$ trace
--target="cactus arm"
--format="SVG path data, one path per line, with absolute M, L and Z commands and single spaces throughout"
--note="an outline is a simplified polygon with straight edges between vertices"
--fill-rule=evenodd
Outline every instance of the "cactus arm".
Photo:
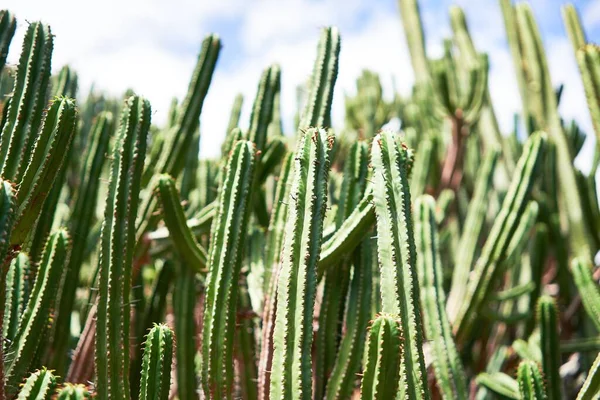
M 78 78 L 76 73 L 68 65 L 64 65 L 61 69 L 56 79 L 53 79 L 52 86 L 51 97 L 63 96 L 71 98 L 77 98 L 77 92 Z
M 174 327 L 177 340 L 177 345 L 175 349 L 177 362 L 176 369 L 177 390 L 180 398 L 192 400 L 198 398 L 196 372 L 194 366 L 194 356 L 196 352 L 195 344 L 196 330 L 196 324 L 194 318 L 194 308 L 196 301 L 196 289 L 195 272 L 186 265 L 178 265 L 174 282 L 174 287 L 172 295 L 172 303 L 174 318 Z
M 368 324 L 372 316 L 371 311 L 373 262 L 373 250 L 370 238 L 365 238 L 354 252 L 352 257 L 354 265 L 353 274 L 351 278 L 345 315 L 345 333 L 341 341 L 333 369 L 327 383 L 325 399 L 330 400 L 350 397 L 355 384 L 355 375 L 360 370 L 365 342 L 365 338 Z M 396 380 L 392 384 L 397 384 Z
M 600 329 L 600 289 L 597 282 L 592 278 L 592 265 L 586 259 L 580 258 L 575 258 L 571 264 L 571 272 L 575 284 L 581 296 L 582 303 L 587 314 L 597 328 Z
M 280 87 L 281 72 L 279 65 L 273 65 L 264 70 L 260 80 L 256 97 L 253 106 L 250 119 L 250 125 L 247 136 L 249 141 L 254 143 L 258 151 L 263 151 L 267 143 L 267 138 L 268 128 L 273 116 L 273 106 L 275 95 Z
M 484 387 L 495 393 L 507 398 L 517 400 L 521 400 L 518 383 L 517 381 L 508 375 L 502 372 L 490 373 L 485 372 L 478 375 L 475 380 L 480 387 Z
M 509 241 L 516 229 L 525 207 L 525 203 L 531 189 L 538 161 L 541 157 L 542 149 L 545 142 L 545 135 L 541 133 L 535 133 L 528 140 L 515 170 L 515 174 L 509 188 L 499 214 L 492 227 L 481 254 L 475 265 L 472 275 L 467 285 L 467 289 L 460 308 L 453 322 L 457 339 L 461 341 L 467 336 L 472 326 L 472 322 L 488 296 L 492 282 L 495 277 L 499 262 L 506 253 Z
M 337 77 L 338 69 L 340 45 L 340 36 L 337 28 L 333 27 L 327 27 L 322 29 L 316 58 L 310 82 L 310 90 L 302 119 L 298 128 L 304 129 L 311 127 L 331 127 L 331 108 L 335 82 Z
M 444 398 L 449 399 L 468 399 L 468 394 L 465 373 L 453 338 L 450 324 L 445 309 L 446 302 L 443 285 L 443 278 L 441 261 L 438 248 L 439 244 L 434 214 L 435 206 L 435 201 L 429 194 L 417 198 L 415 206 L 415 238 L 417 249 L 417 268 L 419 275 L 419 283 L 423 313 L 424 328 L 428 339 L 432 341 L 433 359 L 433 364 L 438 386 Z
M 8 349 L 5 360 L 5 364 L 7 379 L 6 386 L 7 392 L 13 394 L 17 391 L 18 385 L 25 377 L 32 367 L 37 367 L 33 363 L 42 343 L 51 313 L 54 306 L 55 294 L 59 287 L 63 269 L 68 257 L 69 245 L 69 236 L 66 230 L 61 229 L 49 237 L 39 268 L 32 291 L 22 316 L 14 339 Z
M 259 181 L 260 183 L 264 182 L 277 166 L 279 166 L 282 160 L 286 155 L 287 151 L 287 147 L 284 140 L 279 137 L 274 137 L 268 143 L 260 160 L 258 168 Z
M 88 139 L 90 144 L 86 153 L 80 175 L 80 186 L 75 196 L 75 202 L 70 218 L 70 230 L 77 233 L 72 238 L 73 244 L 64 278 L 64 284 L 59 299 L 57 310 L 57 315 L 52 344 L 52 351 L 55 356 L 54 367 L 59 375 L 64 373 L 70 328 L 71 316 L 75 299 L 78 279 L 85 256 L 85 245 L 94 219 L 99 187 L 99 181 L 106 158 L 109 141 L 114 128 L 113 118 L 111 112 L 102 112 L 96 118 Z
M 434 166 L 434 153 L 435 147 L 431 139 L 424 139 L 419 144 L 413 173 L 411 174 L 410 185 L 411 183 L 410 190 L 412 195 L 417 196 L 425 193 L 430 176 Z
M 322 244 L 321 257 L 318 262 L 317 273 L 319 278 L 323 275 L 326 269 L 329 268 L 341 260 L 345 254 L 351 253 L 358 245 L 375 223 L 376 218 L 372 189 L 367 189 L 363 198 L 358 205 L 344 222 L 326 242 Z
M 561 365 L 560 356 L 560 347 L 558 327 L 558 310 L 555 302 L 551 297 L 544 295 L 538 300 L 537 307 L 537 312 L 538 324 L 540 332 L 540 342 L 542 349 L 542 368 L 545 379 L 548 384 L 548 398 L 551 400 L 558 400 L 562 398 L 561 382 L 562 382 L 559 371 Z
M 367 400 L 386 399 L 394 399 L 397 395 L 399 382 L 398 378 L 400 371 L 400 360 L 402 359 L 403 343 L 401 324 L 400 320 L 396 317 L 391 315 L 381 314 L 373 322 L 369 330 L 366 351 L 365 353 L 366 363 L 361 385 L 361 399 Z
M 389 132 L 383 132 L 374 138 L 372 149 L 373 181 L 373 190 L 375 209 L 377 216 L 377 231 L 378 257 L 380 265 L 382 312 L 399 315 L 405 340 L 400 379 L 400 385 L 405 391 L 405 395 L 412 399 L 429 399 L 427 376 L 422 348 L 423 338 L 423 329 L 419 307 L 419 289 L 415 262 L 416 254 L 411 215 L 411 202 L 408 181 L 407 165 L 409 161 L 407 150 L 400 141 L 399 136 Z
M 90 399 L 91 395 L 88 390 L 87 387 L 81 384 L 75 384 L 67 383 L 57 391 L 57 395 L 56 400 L 81 400 Z
M 341 317 L 344 312 L 350 278 L 350 269 L 351 265 L 348 256 L 342 258 L 339 264 L 326 270 L 324 278 L 325 282 L 319 312 L 319 328 L 315 337 L 315 382 L 314 397 L 320 398 L 324 396 L 327 383 L 334 366 L 342 331 L 342 322 Z M 344 166 L 342 186 L 340 192 L 335 224 L 338 228 L 356 207 L 362 198 L 367 184 L 368 164 L 368 146 L 366 142 L 356 142 L 351 148 Z
M 255 339 L 255 327 L 257 326 L 250 296 L 247 280 L 242 277 L 238 286 L 239 294 L 238 300 L 237 325 L 235 338 L 236 342 L 235 354 L 237 371 L 237 380 L 239 387 L 239 394 L 241 398 L 248 400 L 258 400 L 258 390 L 257 386 L 258 378 L 257 361 L 256 359 L 257 347 Z
M 279 263 L 283 244 L 285 226 L 288 214 L 288 204 L 291 187 L 291 178 L 293 167 L 294 153 L 287 154 L 282 163 L 275 194 L 266 240 L 264 262 L 265 270 L 263 274 L 263 287 L 264 293 L 267 293 L 271 282 L 271 276 Z
M 26 32 L 13 89 L 13 93 L 8 112 L 7 121 L 4 125 L 0 139 L 0 163 L 2 167 L 2 178 L 18 182 L 23 171 L 18 169 L 26 166 L 29 159 L 29 154 L 27 150 L 31 141 L 37 134 L 37 125 L 41 119 L 43 110 L 46 105 L 50 75 L 53 44 L 53 36 L 49 26 L 39 22 L 34 22 L 29 25 Z M 20 163 L 22 156 L 25 156 L 24 162 Z
M 25 289 L 24 287 L 27 273 L 30 267 L 29 256 L 22 251 L 11 263 L 6 276 L 6 295 L 4 309 L 3 338 L 8 341 L 3 343 L 4 347 L 8 343 L 12 342 L 17 332 L 18 324 L 24 308 L 25 294 Z
M 596 139 L 600 138 L 600 102 L 598 99 L 600 92 L 600 47 L 593 44 L 588 44 L 578 49 L 576 55 L 577 60 L 582 78 L 584 88 L 593 128 L 596 134 Z
M 50 370 L 44 368 L 31 374 L 26 380 L 18 394 L 17 399 L 20 400 L 42 400 L 49 399 L 51 396 L 57 383 L 57 379 Z
M 139 399 L 142 400 L 169 400 L 169 395 L 171 375 L 172 357 L 174 346 L 174 335 L 170 328 L 165 325 L 155 325 L 150 331 L 147 336 L 144 351 Z
M 233 382 L 233 342 L 236 325 L 237 285 L 242 264 L 246 238 L 246 228 L 251 207 L 252 190 L 256 164 L 255 149 L 250 141 L 239 141 L 235 145 L 229 158 L 220 195 L 217 217 L 213 224 L 213 231 L 209 255 L 209 270 L 205 302 L 202 341 L 202 386 L 205 396 L 209 398 L 231 398 Z
M 189 148 L 198 124 L 199 118 L 209 87 L 221 47 L 221 42 L 217 35 L 211 34 L 204 39 L 195 69 L 190 82 L 186 96 L 177 114 L 177 120 L 175 126 L 170 129 L 155 169 L 159 173 L 166 173 L 177 179 L 184 167 L 187 152 Z M 136 240 L 139 252 L 142 245 L 142 237 L 146 232 L 155 229 L 159 219 L 155 214 L 157 203 L 156 196 L 147 196 L 140 206 L 142 217 L 138 219 L 137 225 Z
M 112 152 L 112 163 L 101 238 L 100 266 L 95 349 L 96 355 L 97 396 L 100 400 L 109 399 L 129 399 L 129 321 L 130 317 L 129 298 L 131 287 L 131 273 L 135 235 L 135 219 L 137 212 L 139 187 L 142 173 L 151 113 L 149 102 L 141 97 L 133 96 L 125 101 L 117 140 Z
M 475 190 L 469 205 L 463 229 L 459 242 L 456 256 L 455 265 L 452 275 L 452 281 L 446 308 L 450 319 L 453 320 L 458 311 L 458 309 L 467 289 L 467 284 L 468 279 L 476 253 L 479 240 L 483 230 L 488 203 L 488 199 L 493 183 L 493 177 L 498 156 L 498 150 L 489 150 L 484 158 L 483 164 L 478 174 L 475 186 Z
M 5 64 L 11 42 L 16 30 L 16 20 L 14 16 L 10 11 L 6 10 L 0 10 L 0 72 L 4 69 Z
M 83 383 L 87 383 L 93 379 L 94 371 L 95 338 L 96 328 L 96 321 L 97 309 L 96 305 L 92 305 L 88 313 L 83 330 L 80 335 L 77 345 L 74 352 L 73 357 L 66 376 L 66 380 L 70 382 Z
M 398 0 L 402 22 L 404 28 L 404 32 L 411 58 L 415 79 L 418 85 L 426 85 L 430 83 L 429 65 L 426 53 L 424 34 L 420 16 L 419 7 L 417 0 Z
M 169 175 L 161 175 L 158 180 L 157 191 L 161 202 L 164 219 L 170 234 L 173 244 L 188 267 L 193 269 L 195 272 L 203 274 L 206 272 L 207 258 L 206 250 L 198 243 L 186 223 L 185 217 L 179 194 L 175 186 L 175 181 Z
M 577 400 L 588 400 L 597 399 L 597 397 L 600 393 L 600 355 L 599 353 L 590 369 L 587 374 L 586 380 L 584 382 L 582 387 L 579 392 L 577 396 Z
M 313 313 L 317 283 L 316 269 L 320 251 L 324 217 L 327 203 L 327 182 L 329 170 L 329 158 L 333 142 L 323 129 L 311 128 L 303 132 L 297 147 L 288 215 L 285 232 L 284 244 L 281 257 L 281 270 L 278 277 L 276 318 L 273 337 L 274 349 L 270 387 L 270 398 L 308 399 L 312 398 L 312 363 L 311 358 Z
M 11 237 L 11 244 L 20 245 L 25 239 L 38 216 L 45 199 L 49 192 L 68 151 L 75 129 L 77 115 L 74 101 L 63 98 L 54 101 L 47 112 L 41 132 L 36 141 L 30 162 L 19 185 L 19 190 L 17 194 L 17 218 Z
M 520 362 L 517 373 L 517 379 L 519 387 L 519 391 L 522 399 L 533 400 L 543 400 L 548 399 L 544 386 L 544 380 L 537 364 L 530 360 Z

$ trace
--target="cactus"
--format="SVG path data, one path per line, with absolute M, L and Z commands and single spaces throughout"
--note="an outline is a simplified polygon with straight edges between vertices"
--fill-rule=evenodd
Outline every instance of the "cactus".
M 29 258 L 26 253 L 21 252 L 11 263 L 6 276 L 6 294 L 4 310 L 3 333 L 3 337 L 6 341 L 4 345 L 13 341 L 16 334 L 21 315 L 25 306 L 24 303 L 26 299 L 25 289 L 26 275 L 31 267 Z
M 536 400 L 543 400 L 548 398 L 544 386 L 544 380 L 537 364 L 529 360 L 520 362 L 517 373 L 517 378 L 521 399 Z
M 571 267 L 571 271 L 575 284 L 581 295 L 581 299 L 588 317 L 592 320 L 597 329 L 600 329 L 600 289 L 592 276 L 592 267 L 586 259 L 576 258 L 572 262 Z
M 577 400 L 590 400 L 596 398 L 600 392 L 600 353 L 596 358 L 592 366 L 588 372 L 587 377 L 582 387 L 577 396 Z
M 525 201 L 531 189 L 533 179 L 545 140 L 545 134 L 537 133 L 530 137 L 516 167 L 515 174 L 503 203 L 500 213 L 496 219 L 481 254 L 474 267 L 473 274 L 467 285 L 467 291 L 457 314 L 449 317 L 453 322 L 456 336 L 459 341 L 464 339 L 472 327 L 472 322 L 488 295 L 491 283 L 495 277 L 498 262 L 505 255 L 509 240 L 515 231 L 524 208 Z
M 233 339 L 236 321 L 237 291 L 235 290 L 241 269 L 246 237 L 246 226 L 248 221 L 250 208 L 249 202 L 252 195 L 255 161 L 255 149 L 252 143 L 247 141 L 238 141 L 234 147 L 229 158 L 220 195 L 217 217 L 213 224 L 213 231 L 208 263 L 209 273 L 207 280 L 207 290 L 204 308 L 202 342 L 202 387 L 206 398 L 231 398 L 233 379 Z
M 90 399 L 91 396 L 86 386 L 79 384 L 73 384 L 67 383 L 57 391 L 57 395 L 56 400 L 79 400 Z
M 337 28 L 333 27 L 322 28 L 321 37 L 310 83 L 310 91 L 299 128 L 304 129 L 311 127 L 331 127 L 331 117 L 330 115 L 335 82 L 337 77 L 340 47 L 340 37 Z
M 67 153 L 75 132 L 76 118 L 77 114 L 74 101 L 64 98 L 56 98 L 46 113 L 41 131 L 35 142 L 29 163 L 23 174 L 19 184 L 19 190 L 17 194 L 17 216 L 11 237 L 11 244 L 16 245 L 22 244 L 36 220 L 41 210 L 45 200 L 60 169 Z
M 155 325 L 148 334 L 146 339 L 142 369 L 142 376 L 139 399 L 142 400 L 167 400 L 169 395 L 173 349 L 174 347 L 174 336 L 172 331 L 165 325 Z
M 140 97 L 133 96 L 125 101 L 118 134 L 112 153 L 112 161 L 109 186 L 102 229 L 98 304 L 95 349 L 96 355 L 95 360 L 98 394 L 98 399 L 128 399 L 130 395 L 128 378 L 129 374 L 129 299 L 131 288 L 131 273 L 135 237 L 134 224 L 137 212 L 139 188 L 150 121 L 150 106 L 148 101 Z
M 426 379 L 427 375 L 422 348 L 423 338 L 423 327 L 419 307 L 419 289 L 415 262 L 416 254 L 413 228 L 407 166 L 409 158 L 408 151 L 400 141 L 399 135 L 389 132 L 382 132 L 373 139 L 372 152 L 374 204 L 377 217 L 377 230 L 378 256 L 381 274 L 381 299 L 383 312 L 399 315 L 405 342 L 401 366 L 400 387 L 405 390 L 404 395 L 414 399 L 429 398 L 429 391 Z
M 1 174 L 3 178 L 13 181 L 19 181 L 30 161 L 31 153 L 31 146 L 36 135 L 47 99 L 47 90 L 49 85 L 53 44 L 53 36 L 49 26 L 39 22 L 34 22 L 28 26 L 23 45 L 14 85 L 12 98 L 0 137 L 0 163 L 2 167 Z M 35 165 L 35 158 L 31 162 Z
M 4 69 L 5 64 L 8 53 L 9 47 L 16 30 L 16 20 L 14 16 L 10 11 L 6 10 L 0 10 L 0 72 Z
M 559 370 L 561 364 L 560 360 L 558 324 L 557 325 L 558 313 L 557 308 L 553 298 L 546 296 L 542 296 L 538 301 L 537 305 L 538 323 L 541 337 L 540 341 L 542 349 L 542 368 L 545 379 L 548 385 L 548 399 L 562 399 L 561 380 Z
M 317 282 L 316 268 L 319 256 L 327 196 L 326 188 L 329 169 L 329 155 L 334 141 L 321 129 L 310 128 L 302 134 L 297 147 L 288 215 L 281 259 L 281 270 L 278 277 L 276 318 L 273 337 L 274 349 L 270 387 L 270 398 L 310 399 L 312 395 L 311 363 L 312 329 L 313 312 Z
M 5 358 L 6 380 L 6 389 L 9 394 L 15 394 L 19 384 L 25 377 L 32 367 L 36 367 L 35 362 L 46 341 L 47 327 L 55 300 L 55 294 L 59 286 L 63 268 L 68 258 L 69 246 L 69 236 L 66 230 L 62 229 L 52 234 L 48 239 L 32 290 L 26 306 L 21 316 L 15 337 L 7 350 Z
M 70 231 L 75 232 L 72 249 L 63 279 L 65 283 L 59 297 L 52 347 L 56 360 L 53 366 L 60 374 L 64 373 L 66 368 L 66 357 L 71 320 L 71 312 L 75 301 L 77 285 L 73 284 L 78 279 L 85 256 L 85 246 L 94 217 L 99 189 L 99 181 L 105 161 L 109 142 L 114 126 L 112 114 L 104 111 L 97 116 L 89 136 L 88 150 L 85 154 L 80 176 L 81 183 L 78 191 L 70 218 Z
M 50 397 L 57 383 L 57 379 L 51 371 L 44 368 L 31 374 L 26 380 L 18 394 L 17 399 L 20 400 L 38 400 L 50 398 Z
M 415 238 L 418 256 L 417 261 L 424 325 L 427 338 L 432 341 L 433 353 L 433 364 L 438 386 L 445 399 L 468 399 L 467 385 L 464 377 L 465 375 L 459 355 L 455 345 L 450 324 L 445 311 L 445 299 L 441 261 L 438 249 L 438 240 L 434 215 L 435 201 L 432 197 L 425 195 L 416 199 L 415 210 Z
M 361 387 L 361 399 L 391 399 L 396 398 L 399 382 L 398 377 L 400 370 L 400 360 L 402 359 L 403 345 L 403 333 L 401 329 L 401 323 L 398 317 L 391 315 L 381 314 L 373 321 L 369 330 L 367 346 L 365 354 L 366 362 Z

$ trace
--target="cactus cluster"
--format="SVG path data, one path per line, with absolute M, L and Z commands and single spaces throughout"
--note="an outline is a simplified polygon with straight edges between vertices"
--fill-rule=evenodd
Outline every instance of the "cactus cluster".
M 185 99 L 173 101 L 165 126 L 153 125 L 150 101 L 130 91 L 121 100 L 92 92 L 81 102 L 75 72 L 67 66 L 52 76 L 53 33 L 47 23 L 28 23 L 18 66 L 5 65 L 18 21 L 10 11 L 0 12 L 0 308 L 0 399 L 251 399 L 564 399 L 594 399 L 600 397 L 600 272 L 593 260 L 600 247 L 600 209 L 595 178 L 600 161 L 600 145 L 588 174 L 573 165 L 586 137 L 576 123 L 563 120 L 558 111 L 561 90 L 554 89 L 539 29 L 528 4 L 499 0 L 523 106 L 512 133 L 501 135 L 488 86 L 488 56 L 475 48 L 463 10 L 455 6 L 448 11 L 452 29 L 441 59 L 429 58 L 417 0 L 398 0 L 416 80 L 411 96 L 385 98 L 378 74 L 365 70 L 357 80 L 357 94 L 345 96 L 345 127 L 332 127 L 331 108 L 342 48 L 340 32 L 333 26 L 321 30 L 313 69 L 297 111 L 294 132 L 284 131 L 281 110 L 281 68 L 276 64 L 266 67 L 259 79 L 249 121 L 240 121 L 243 96 L 235 96 L 219 158 L 199 159 L 201 113 L 222 47 L 217 34 L 204 38 Z M 596 138 L 600 138 L 600 48 L 588 41 L 574 5 L 564 6 L 563 17 L 579 68 Z M 387 122 L 400 120 L 400 132 L 384 129 Z

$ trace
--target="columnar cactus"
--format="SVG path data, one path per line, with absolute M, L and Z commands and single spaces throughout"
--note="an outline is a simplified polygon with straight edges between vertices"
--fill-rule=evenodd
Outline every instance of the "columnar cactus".
M 206 398 L 227 399 L 232 397 L 233 375 L 233 351 L 236 322 L 237 292 L 236 288 L 242 266 L 246 237 L 246 231 L 250 210 L 250 199 L 252 198 L 253 182 L 256 163 L 256 149 L 250 141 L 240 141 L 235 144 L 228 161 L 220 194 L 217 217 L 214 221 L 208 266 L 207 289 L 204 306 L 202 341 L 202 387 Z
M 400 371 L 400 361 L 402 357 L 404 339 L 400 321 L 397 316 L 382 314 L 375 318 L 369 329 L 368 340 L 365 355 L 366 359 L 365 364 L 361 387 L 361 399 L 392 399 L 397 398 L 397 393 L 399 382 L 397 379 Z
M 423 326 L 421 317 L 419 288 L 416 266 L 416 255 L 411 208 L 408 174 L 409 153 L 400 140 L 400 136 L 391 132 L 382 132 L 373 139 L 372 152 L 374 205 L 377 217 L 377 240 L 378 256 L 380 267 L 382 312 L 399 315 L 404 339 L 404 349 L 399 378 L 401 392 L 407 397 L 415 399 L 429 399 L 429 390 L 427 383 L 427 375 L 423 353 Z
M 27 379 L 19 392 L 17 399 L 20 400 L 36 400 L 50 398 L 57 383 L 57 379 L 51 371 L 44 368 L 31 374 Z
M 551 400 L 563 398 L 562 394 L 561 385 L 562 380 L 560 379 L 559 369 L 561 365 L 560 358 L 560 347 L 558 327 L 558 313 L 555 301 L 550 296 L 543 296 L 538 300 L 537 307 L 537 315 L 540 334 L 540 343 L 542 350 L 542 369 L 547 385 L 548 398 Z
M 13 37 L 16 30 L 16 18 L 10 11 L 6 10 L 0 10 L 0 72 L 4 68 L 6 60 L 8 54 L 8 50 Z
M 101 250 L 99 270 L 99 282 L 97 321 L 95 347 L 97 395 L 99 399 L 128 399 L 130 395 L 129 384 L 129 340 L 130 318 L 129 304 L 135 234 L 135 221 L 137 213 L 141 176 L 143 168 L 151 111 L 149 101 L 135 95 L 125 100 L 119 130 L 112 153 L 112 163 L 101 238 Z
M 147 336 L 144 351 L 139 399 L 142 400 L 167 400 L 169 396 L 173 350 L 175 345 L 173 332 L 165 325 L 155 325 L 150 331 Z
M 312 398 L 312 374 L 311 359 L 313 311 L 317 285 L 317 277 L 316 270 L 319 257 L 327 197 L 327 181 L 329 169 L 329 156 L 334 140 L 321 129 L 311 128 L 302 133 L 297 147 L 289 205 L 288 218 L 286 223 L 284 243 L 281 258 L 281 270 L 278 277 L 277 296 L 277 309 L 273 339 L 274 349 L 270 382 L 270 398 L 275 398 L 308 399 Z
M 544 386 L 544 379 L 537 364 L 529 359 L 520 363 L 517 372 L 517 377 L 521 399 L 534 400 L 544 400 L 548 398 Z

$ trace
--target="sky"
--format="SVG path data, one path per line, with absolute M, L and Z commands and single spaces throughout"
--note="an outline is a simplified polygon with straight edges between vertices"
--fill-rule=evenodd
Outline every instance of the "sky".
M 233 100 L 238 92 L 245 97 L 241 126 L 248 126 L 250 109 L 262 70 L 273 62 L 280 63 L 282 70 L 282 109 L 285 129 L 291 129 L 296 106 L 296 87 L 307 79 L 311 71 L 321 26 L 335 25 L 339 28 L 342 40 L 338 78 L 334 96 L 333 117 L 334 127 L 343 125 L 344 95 L 355 93 L 355 79 L 364 68 L 380 73 L 384 87 L 384 97 L 392 97 L 392 78 L 401 94 L 408 94 L 413 82 L 413 74 L 396 0 L 169 0 L 109 0 L 99 1 L 63 0 L 3 0 L 0 6 L 15 12 L 18 22 L 17 32 L 9 54 L 8 62 L 17 63 L 27 21 L 41 20 L 50 24 L 55 35 L 53 65 L 54 72 L 67 63 L 78 72 L 81 94 L 85 96 L 91 86 L 117 97 L 130 88 L 152 101 L 154 123 L 164 123 L 172 97 L 183 98 L 204 36 L 210 32 L 220 34 L 223 46 L 201 118 L 201 157 L 211 157 L 219 154 Z M 477 49 L 488 53 L 490 58 L 490 90 L 502 131 L 507 134 L 512 128 L 513 114 L 519 110 L 520 102 L 498 0 L 420 0 L 428 56 L 441 56 L 443 39 L 451 36 L 448 9 L 453 3 L 463 7 Z M 576 119 L 589 136 L 576 164 L 583 169 L 590 169 L 594 139 L 577 65 L 561 19 L 560 7 L 565 2 L 557 0 L 531 0 L 531 4 L 543 35 L 554 85 L 565 84 L 560 109 L 563 118 Z M 600 42 L 600 0 L 576 0 L 589 41 Z

